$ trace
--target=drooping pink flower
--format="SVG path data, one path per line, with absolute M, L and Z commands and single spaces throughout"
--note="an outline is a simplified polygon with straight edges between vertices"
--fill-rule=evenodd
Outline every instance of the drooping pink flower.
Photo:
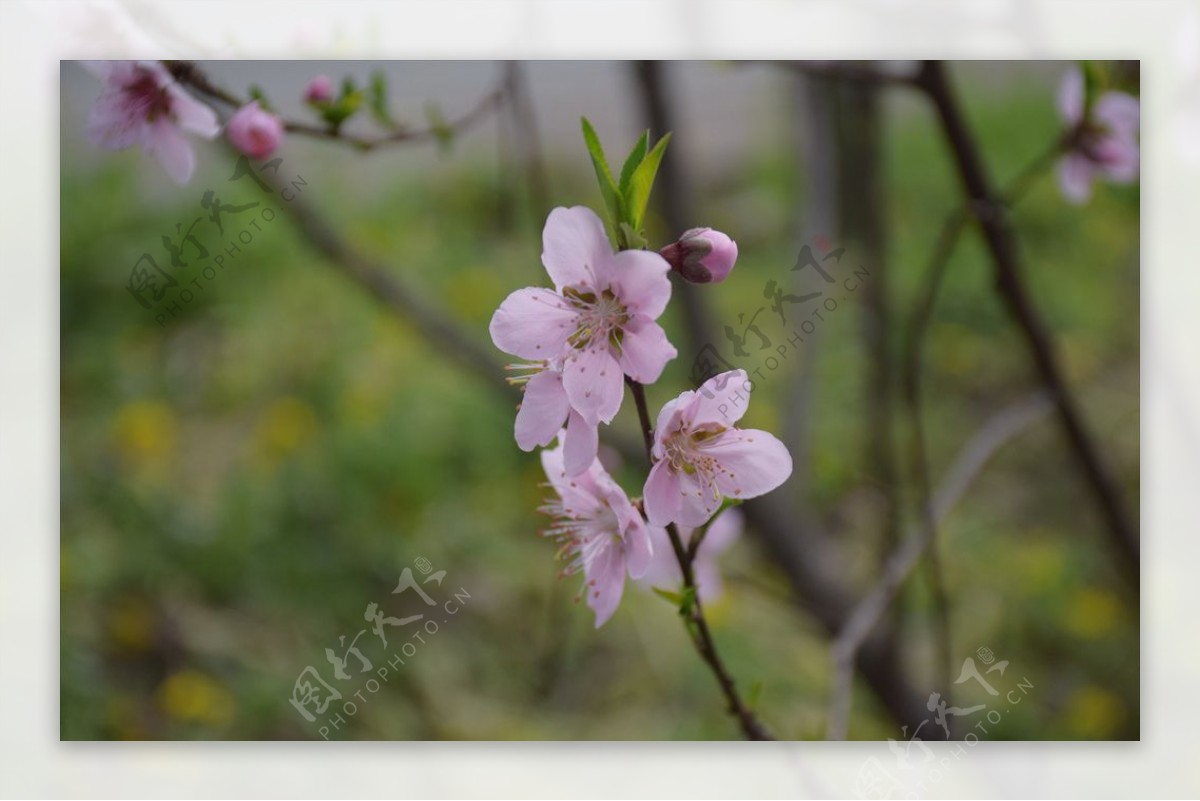
M 518 410 L 514 427 L 515 438 L 520 448 L 528 452 L 539 446 L 545 446 L 561 436 L 564 453 L 564 464 L 568 475 L 575 475 L 587 469 L 597 459 L 598 445 L 598 423 L 594 420 L 590 421 L 570 406 L 563 384 L 563 376 L 559 366 L 546 362 L 508 365 L 508 369 L 521 372 L 516 376 L 508 379 L 509 383 L 523 387 L 523 398 Z
M 284 136 L 284 127 L 279 117 L 261 108 L 257 100 L 243 106 L 230 117 L 227 127 L 227 135 L 230 141 L 239 151 L 252 158 L 265 159 L 277 149 Z
M 547 501 L 540 510 L 552 516 L 553 522 L 544 534 L 560 542 L 559 558 L 567 563 L 560 575 L 584 574 L 585 582 L 583 590 L 588 604 L 595 614 L 595 624 L 598 629 L 613 615 L 623 595 L 626 575 L 637 578 L 643 575 L 652 558 L 653 549 L 646 524 L 625 493 L 595 459 L 586 470 L 575 476 L 568 475 L 563 463 L 563 446 L 542 452 L 541 457 L 544 470 L 558 497 Z
M 1085 86 L 1083 72 L 1077 66 L 1065 74 L 1060 85 L 1058 99 L 1059 112 L 1072 131 L 1070 150 L 1058 161 L 1058 178 L 1062 194 L 1072 203 L 1081 204 L 1090 199 L 1093 179 L 1098 176 L 1117 184 L 1131 183 L 1137 178 L 1140 162 L 1138 135 L 1140 120 L 1140 104 L 1138 99 L 1124 92 L 1110 91 L 1098 97 L 1085 118 Z
M 696 527 L 705 524 L 720 507 L 724 496 L 742 499 L 757 497 L 780 486 L 792 473 L 792 460 L 787 448 L 775 436 L 763 431 L 733 427 L 746 411 L 752 386 L 744 370 L 739 369 L 713 376 L 696 391 L 687 391 L 665 405 L 659 413 L 652 452 L 655 462 L 645 485 L 644 503 L 650 525 L 663 526 L 673 522 L 683 526 Z
M 726 234 L 710 228 L 695 228 L 685 232 L 677 241 L 659 251 L 675 271 L 679 272 L 685 280 L 694 283 L 718 283 L 724 280 L 732 270 L 737 260 L 738 250 L 736 243 Z
M 85 67 L 105 83 L 105 87 L 93 106 L 87 122 L 86 133 L 93 142 L 108 150 L 121 150 L 136 144 L 159 161 L 173 180 L 181 184 L 189 180 L 195 169 L 195 155 L 183 132 L 187 131 L 208 139 L 215 138 L 220 130 L 217 115 L 211 108 L 195 99 L 178 84 L 168 70 L 159 62 L 117 61 L 84 62 Z
M 554 208 L 544 227 L 542 261 L 556 288 L 525 288 L 508 295 L 492 318 L 489 331 L 498 349 L 531 361 L 553 360 L 561 365 L 562 383 L 570 406 L 589 422 L 610 422 L 621 406 L 624 374 L 642 383 L 653 383 L 677 352 L 656 320 L 665 308 L 671 293 L 667 262 L 658 254 L 634 249 L 613 253 L 599 218 L 587 207 Z
M 304 95 L 305 101 L 311 103 L 327 103 L 332 101 L 334 92 L 334 85 L 332 80 L 328 77 L 324 75 L 318 75 L 312 79 L 306 88 Z
M 742 512 L 737 507 L 729 507 L 713 518 L 697 551 L 692 566 L 697 592 L 702 602 L 710 602 L 720 597 L 723 592 L 723 586 L 718 565 L 718 557 L 740 537 L 744 522 Z M 653 557 L 647 570 L 638 581 L 644 586 L 675 591 L 683 584 L 682 573 L 665 529 L 658 526 L 648 526 L 653 550 Z M 679 534 L 685 546 L 693 535 L 693 529 L 680 528 Z

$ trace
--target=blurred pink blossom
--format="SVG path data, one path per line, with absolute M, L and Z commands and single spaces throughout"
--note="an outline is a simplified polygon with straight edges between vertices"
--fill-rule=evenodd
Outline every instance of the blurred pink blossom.
M 86 127 L 87 137 L 103 148 L 119 151 L 136 144 L 159 161 L 173 180 L 181 184 L 189 181 L 195 169 L 195 156 L 191 145 L 184 136 L 185 131 L 210 139 L 216 137 L 220 128 L 216 113 L 209 107 L 195 99 L 177 83 L 166 68 L 159 62 L 115 61 L 84 62 L 85 67 L 105 83 L 105 87 L 93 106 Z
M 328 77 L 324 75 L 320 75 L 313 78 L 307 87 L 304 96 L 305 101 L 311 103 L 327 103 L 332 101 L 334 92 L 334 85 L 332 80 Z
M 729 507 L 713 518 L 697 551 L 692 566 L 698 594 L 702 602 L 710 602 L 720 597 L 724 591 L 717 559 L 740 537 L 744 523 L 743 515 L 737 507 Z M 653 557 L 645 573 L 638 581 L 644 586 L 675 591 L 683 585 L 682 573 L 665 529 L 657 526 L 648 526 L 653 550 Z M 682 542 L 686 545 L 693 535 L 693 529 L 681 528 L 679 532 Z
M 1069 151 L 1059 160 L 1058 173 L 1060 187 L 1065 197 L 1074 204 L 1081 204 L 1090 199 L 1093 179 L 1098 176 L 1118 185 L 1135 181 L 1139 171 L 1140 155 L 1138 139 L 1140 120 L 1140 105 L 1138 99 L 1124 92 L 1111 91 L 1098 96 L 1085 119 L 1085 87 L 1083 72 L 1076 66 L 1064 75 L 1059 91 L 1058 102 L 1060 114 L 1072 129 Z
M 253 101 L 239 108 L 228 121 L 226 132 L 229 140 L 241 153 L 256 159 L 264 159 L 271 155 L 279 146 L 284 136 L 283 124 L 277 116 L 261 108 L 258 101 Z

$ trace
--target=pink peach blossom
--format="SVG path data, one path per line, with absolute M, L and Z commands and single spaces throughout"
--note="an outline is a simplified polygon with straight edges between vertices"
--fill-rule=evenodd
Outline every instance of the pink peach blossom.
M 1077 66 L 1064 75 L 1059 91 L 1058 102 L 1060 115 L 1073 131 L 1070 150 L 1058 162 L 1058 178 L 1062 194 L 1072 203 L 1081 204 L 1090 199 L 1093 179 L 1098 176 L 1118 185 L 1135 181 L 1139 172 L 1140 156 L 1138 138 L 1140 119 L 1140 104 L 1138 99 L 1124 92 L 1111 91 L 1101 95 L 1092 106 L 1089 116 L 1085 119 L 1085 87 L 1083 72 Z
M 191 178 L 195 167 L 195 155 L 183 131 L 209 139 L 216 137 L 220 128 L 216 114 L 211 108 L 195 99 L 178 84 L 168 70 L 160 62 L 116 61 L 84 62 L 84 66 L 105 83 L 105 87 L 93 106 L 87 122 L 86 133 L 93 142 L 108 150 L 121 150 L 136 144 L 159 161 L 173 180 L 183 185 Z
M 697 591 L 701 601 L 706 603 L 717 599 L 723 594 L 723 587 L 717 558 L 740 537 L 744 523 L 742 512 L 737 507 L 728 507 L 713 518 L 697 551 L 692 566 Z M 644 586 L 674 591 L 683 585 L 682 573 L 665 529 L 657 526 L 648 526 L 653 550 L 653 557 L 645 573 L 638 581 Z M 683 545 L 687 544 L 693 535 L 693 529 L 681 528 L 679 532 Z
M 227 135 L 231 143 L 242 153 L 256 159 L 264 159 L 271 155 L 279 146 L 284 136 L 284 127 L 279 117 L 261 108 L 258 101 L 253 101 L 241 107 L 229 120 L 227 127 Z
M 565 468 L 569 475 L 575 475 L 587 469 L 598 456 L 598 423 L 586 419 L 570 406 L 563 384 L 563 376 L 559 366 L 545 362 L 525 364 L 507 365 L 509 369 L 523 372 L 508 381 L 523 388 L 523 397 L 514 424 L 515 439 L 521 449 L 528 452 L 539 446 L 546 446 L 562 434 Z
M 324 75 L 318 75 L 312 79 L 306 88 L 304 96 L 305 101 L 312 103 L 327 103 L 333 100 L 334 86 L 332 79 Z
M 678 241 L 662 249 L 660 253 L 685 280 L 694 283 L 718 283 L 725 280 L 735 265 L 738 255 L 737 245 L 728 235 L 710 228 L 695 228 L 685 232 Z
M 622 597 L 627 573 L 632 579 L 642 576 L 653 557 L 653 547 L 644 521 L 623 490 L 611 478 L 596 459 L 577 476 L 569 476 L 564 466 L 563 446 L 542 452 L 541 457 L 544 470 L 558 497 L 547 501 L 540 510 L 552 516 L 553 522 L 545 534 L 561 543 L 559 557 L 567 563 L 560 575 L 584 574 L 586 599 L 595 616 L 595 625 L 598 629 L 613 615 Z
M 665 308 L 671 293 L 667 262 L 657 254 L 637 249 L 613 253 L 599 218 L 586 207 L 554 208 L 544 227 L 542 261 L 556 288 L 528 288 L 515 291 L 504 300 L 490 322 L 489 331 L 496 346 L 507 353 L 536 362 L 553 361 L 561 367 L 562 383 L 570 408 L 590 423 L 611 422 L 622 402 L 624 374 L 642 383 L 653 383 L 677 352 L 656 320 Z
M 792 459 L 786 447 L 775 436 L 763 431 L 733 427 L 746 411 L 752 385 L 743 369 L 718 374 L 707 381 L 696 391 L 687 391 L 665 405 L 659 413 L 652 452 L 655 461 L 645 485 L 644 500 L 647 517 L 652 526 L 665 526 L 673 522 L 683 526 L 696 527 L 705 524 L 720 507 L 723 498 L 748 499 L 767 493 L 782 484 L 792 473 Z

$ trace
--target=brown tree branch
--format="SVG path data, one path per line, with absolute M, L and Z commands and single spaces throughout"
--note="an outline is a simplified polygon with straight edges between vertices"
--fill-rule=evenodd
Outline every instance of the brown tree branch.
M 467 112 L 443 125 L 415 128 L 398 127 L 385 134 L 377 136 L 363 136 L 346 133 L 340 129 L 295 120 L 283 119 L 284 128 L 289 133 L 341 143 L 365 152 L 386 146 L 411 143 L 439 141 L 449 132 L 462 133 L 480 122 L 501 106 L 505 99 L 505 84 L 503 79 L 496 88 L 482 98 Z M 237 96 L 212 82 L 193 61 L 164 61 L 165 65 L 176 79 L 201 94 L 238 109 L 248 101 Z
M 736 717 L 746 737 L 751 740 L 770 740 L 775 739 L 740 697 L 732 677 L 717 651 L 715 642 L 708 625 L 697 589 L 693 568 L 695 549 L 699 544 L 699 538 L 694 536 L 691 545 L 684 547 L 676 525 L 672 523 L 665 527 L 682 574 L 684 590 L 692 598 L 686 610 L 685 624 L 697 651 L 716 678 L 728 705 L 729 712 Z M 653 466 L 653 430 L 643 385 L 627 377 L 626 382 L 630 388 L 637 410 L 645 444 L 647 462 Z
M 1071 451 L 1099 508 L 1123 574 L 1136 591 L 1140 583 L 1140 548 L 1137 528 L 1127 513 L 1120 489 L 1104 463 L 1064 377 L 1056 355 L 1051 337 L 1026 288 L 1007 212 L 1001 197 L 992 189 L 974 141 L 940 62 L 924 62 L 916 82 L 933 101 L 944 136 L 950 147 L 961 182 L 980 226 L 993 263 L 996 286 L 1021 334 L 1041 381 L 1054 403 Z

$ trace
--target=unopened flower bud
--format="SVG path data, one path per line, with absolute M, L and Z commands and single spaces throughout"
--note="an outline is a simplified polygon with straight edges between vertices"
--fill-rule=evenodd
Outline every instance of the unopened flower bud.
M 324 75 L 320 75 L 313 78 L 306 89 L 304 96 L 305 101 L 311 103 L 328 103 L 333 100 L 334 88 L 333 81 L 328 77 Z
M 262 159 L 272 154 L 282 141 L 284 131 L 282 123 L 278 117 L 262 109 L 256 100 L 240 108 L 230 119 L 227 126 L 227 134 L 230 141 L 239 151 L 253 158 Z
M 668 261 L 672 269 L 680 273 L 684 279 L 694 283 L 717 283 L 723 281 L 735 266 L 738 252 L 736 243 L 725 234 L 710 228 L 695 228 L 685 232 L 678 241 L 662 249 L 659 253 Z

